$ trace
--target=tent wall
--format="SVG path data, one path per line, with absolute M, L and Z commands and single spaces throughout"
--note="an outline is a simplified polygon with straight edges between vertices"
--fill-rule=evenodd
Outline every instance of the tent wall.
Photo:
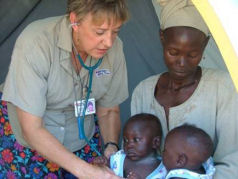
M 16 39 L 20 33 L 28 24 L 37 19 L 64 14 L 66 5 L 66 0 L 0 0 L 0 58 L 0 84 L 4 81 L 7 73 L 11 58 L 11 55 Z
M 159 38 L 159 22 L 157 17 L 153 6 L 151 1 L 145 0 L 128 0 L 128 7 L 130 11 L 131 18 L 123 27 L 119 35 L 123 42 L 125 55 L 126 56 L 128 73 L 129 89 L 130 98 L 126 102 L 122 104 L 122 111 L 121 116 L 124 122 L 130 115 L 130 103 L 132 91 L 139 82 L 149 76 L 162 72 L 166 70 L 166 68 L 162 59 L 162 47 Z

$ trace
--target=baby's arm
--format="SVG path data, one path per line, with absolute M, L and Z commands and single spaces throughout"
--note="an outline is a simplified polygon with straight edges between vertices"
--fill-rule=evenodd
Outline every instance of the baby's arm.
M 109 164 L 109 160 L 104 156 L 98 156 L 100 157 L 96 157 L 93 161 L 93 164 L 96 165 L 101 166 L 105 166 L 110 167 Z

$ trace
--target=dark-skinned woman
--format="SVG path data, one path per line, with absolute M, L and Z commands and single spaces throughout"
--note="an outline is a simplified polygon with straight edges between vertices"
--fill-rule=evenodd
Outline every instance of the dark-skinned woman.
M 161 28 L 160 36 L 163 48 L 164 60 L 169 72 L 167 72 L 150 77 L 139 84 L 135 89 L 132 96 L 131 111 L 132 115 L 143 112 L 155 114 L 161 121 L 163 132 L 163 138 L 172 129 L 185 123 L 193 124 L 207 132 L 211 137 L 214 143 L 214 151 L 213 156 L 216 168 L 215 179 L 229 179 L 238 178 L 238 144 L 237 140 L 238 136 L 238 96 L 229 75 L 225 72 L 209 69 L 199 67 L 198 65 L 201 60 L 203 52 L 209 39 L 209 31 L 201 16 L 190 1 L 184 0 L 169 0 L 164 3 L 160 18 Z

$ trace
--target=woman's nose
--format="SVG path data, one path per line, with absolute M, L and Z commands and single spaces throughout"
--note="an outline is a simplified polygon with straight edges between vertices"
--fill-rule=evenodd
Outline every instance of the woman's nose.
M 105 48 L 110 48 L 112 46 L 113 42 L 113 37 L 111 33 L 108 33 L 104 38 L 103 43 L 104 41 L 104 45 L 107 47 Z
M 177 61 L 177 64 L 182 67 L 185 65 L 185 59 L 182 55 Z

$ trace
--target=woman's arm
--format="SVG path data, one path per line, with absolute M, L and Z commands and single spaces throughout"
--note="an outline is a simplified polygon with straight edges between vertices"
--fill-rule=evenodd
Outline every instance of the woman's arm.
M 219 83 L 217 96 L 218 96 L 217 112 L 216 127 L 216 133 L 217 141 L 216 148 L 214 154 L 214 159 L 216 170 L 214 179 L 231 179 L 238 178 L 238 94 L 234 87 L 229 77 L 225 78 L 222 76 L 218 76 L 220 83 Z
M 119 137 L 120 133 L 121 126 L 120 115 L 119 116 L 120 112 L 119 106 L 110 107 L 106 108 L 107 107 L 102 107 L 98 106 L 97 109 L 97 114 L 99 121 L 100 132 L 103 138 L 104 143 L 111 142 L 118 144 Z M 108 145 L 104 152 L 104 155 L 108 158 L 114 153 L 117 151 L 117 147 L 113 145 Z
M 21 127 L 24 138 L 32 148 L 36 150 L 36 151 L 47 159 L 57 164 L 70 172 L 76 176 L 80 178 L 118 178 L 107 168 L 101 168 L 88 164 L 69 151 L 52 135 L 44 128 L 42 123 L 42 119 L 24 111 L 17 107 L 17 113 L 18 117 Z

